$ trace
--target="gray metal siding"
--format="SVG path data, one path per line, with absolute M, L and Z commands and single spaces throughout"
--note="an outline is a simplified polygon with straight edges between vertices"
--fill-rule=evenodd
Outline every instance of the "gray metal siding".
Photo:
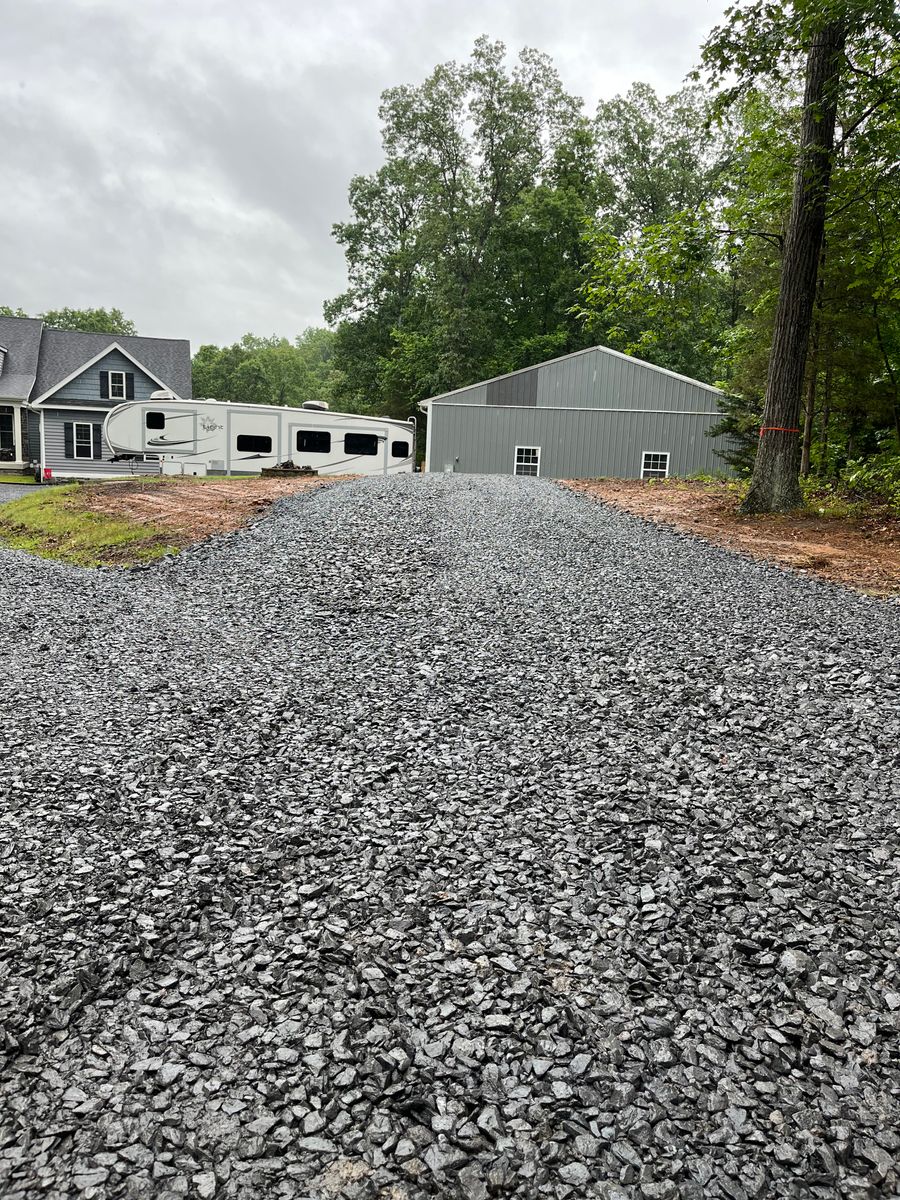
M 520 409 L 439 404 L 431 407 L 431 471 L 443 471 L 449 466 L 459 472 L 512 474 L 516 445 L 541 447 L 540 475 L 553 478 L 640 477 L 644 451 L 669 452 L 669 474 L 674 475 L 727 471 L 726 465 L 714 452 L 727 446 L 727 439 L 706 437 L 706 432 L 719 417 L 701 414 L 605 412 L 596 410 Z
M 534 407 L 537 401 L 538 381 L 539 372 L 537 368 L 502 377 L 486 384 L 487 405 L 506 406 Z
M 596 350 L 547 364 L 539 369 L 538 406 L 564 408 L 568 407 L 593 408 L 640 409 L 668 411 L 717 411 L 717 393 L 704 385 L 659 370 L 638 360 L 625 358 L 600 350 Z
M 77 407 L 87 405 L 91 407 L 109 409 L 124 402 L 120 399 L 101 399 L 100 371 L 124 371 L 134 376 L 134 402 L 148 401 L 152 392 L 158 390 L 159 385 L 137 367 L 124 355 L 115 350 L 94 364 L 47 399 L 41 407 L 51 405 L 55 408 L 69 406 Z
M 706 385 L 662 370 L 641 361 L 601 348 L 592 348 L 525 370 L 482 383 L 436 398 L 433 406 L 479 404 L 558 408 L 601 408 L 645 410 L 717 412 L 718 392 Z
M 438 401 L 440 403 L 450 403 L 457 402 L 457 396 L 460 398 L 458 402 L 470 405 L 486 405 L 488 402 L 488 389 L 489 385 L 486 383 L 479 383 L 462 390 L 460 393 L 453 393 L 451 398 Z
M 84 478 L 122 476 L 131 474 L 156 475 L 161 471 L 160 462 L 109 462 L 114 452 L 106 441 L 102 439 L 102 459 L 67 458 L 65 454 L 64 425 L 68 422 L 75 422 L 102 425 L 105 413 L 74 408 L 48 409 L 41 405 L 43 411 L 45 456 L 43 466 L 52 470 L 54 475 L 69 475 Z

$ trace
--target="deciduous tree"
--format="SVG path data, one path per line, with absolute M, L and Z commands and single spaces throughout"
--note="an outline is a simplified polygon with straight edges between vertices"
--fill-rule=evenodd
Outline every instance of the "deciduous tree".
M 893 3 L 866 3 L 850 0 L 758 0 L 728 9 L 725 25 L 713 31 L 703 50 L 704 63 L 719 81 L 728 80 L 721 97 L 724 105 L 763 79 L 783 76 L 797 69 L 798 59 L 803 61 L 804 94 L 790 214 L 785 234 L 778 299 L 775 314 L 759 448 L 744 512 L 784 511 L 800 505 L 800 416 L 835 151 L 835 134 L 839 112 L 855 113 L 844 121 L 839 135 L 844 142 L 896 94 L 896 62 L 890 62 L 899 21 Z

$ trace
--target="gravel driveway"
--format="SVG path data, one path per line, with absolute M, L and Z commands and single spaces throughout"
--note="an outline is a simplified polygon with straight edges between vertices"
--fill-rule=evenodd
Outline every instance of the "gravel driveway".
M 5 1197 L 514 1197 L 692 1198 L 896 1196 L 900 1116 L 897 840 L 898 610 L 644 524 L 539 480 L 432 476 L 359 481 L 286 501 L 254 528 L 145 571 L 87 571 L 0 553 L 4 629 L 1 737 L 8 745 L 0 838 L 0 1031 L 9 1053 L 0 1084 L 0 1193 Z
M 36 491 L 39 485 L 15 484 L 0 484 L 0 504 L 19 499 Z

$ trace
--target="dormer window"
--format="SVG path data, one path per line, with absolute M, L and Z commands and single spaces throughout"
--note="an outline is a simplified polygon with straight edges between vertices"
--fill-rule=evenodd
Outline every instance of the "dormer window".
M 124 400 L 134 400 L 134 372 L 115 370 L 111 371 L 100 371 L 100 398 L 106 400 L 111 400 L 118 403 Z

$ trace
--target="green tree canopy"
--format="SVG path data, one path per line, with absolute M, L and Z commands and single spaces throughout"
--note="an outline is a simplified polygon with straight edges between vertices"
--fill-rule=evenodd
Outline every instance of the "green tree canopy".
M 110 309 L 98 308 L 80 310 L 69 308 L 55 309 L 37 315 L 49 327 L 62 330 L 116 334 L 124 336 L 135 336 L 137 331 L 133 323 L 117 308 Z M 15 309 L 5 306 L 0 306 L 0 316 L 26 317 L 30 315 L 20 308 Z
M 743 508 L 748 512 L 787 509 L 800 503 L 798 472 L 809 467 L 820 359 L 826 330 L 826 271 L 833 273 L 833 240 L 828 229 L 847 207 L 834 208 L 841 170 L 851 168 L 852 143 L 861 134 L 871 139 L 874 129 L 887 126 L 875 140 L 882 143 L 898 110 L 900 15 L 892 0 L 759 0 L 733 5 L 703 46 L 703 64 L 720 90 L 715 109 L 723 113 L 752 88 L 804 85 L 795 146 L 791 207 L 784 226 L 759 444 L 754 463 L 752 484 Z M 896 379 L 891 347 L 891 314 L 873 297 L 873 329 L 889 380 Z M 857 175 L 850 188 L 863 192 L 876 182 Z M 895 429 L 900 441 L 900 407 L 893 382 Z M 844 274 L 844 286 L 859 285 Z M 870 394 L 875 381 L 867 372 Z
M 40 315 L 46 325 L 55 329 L 117 334 L 124 336 L 134 336 L 138 333 L 134 324 L 117 308 L 109 309 L 99 308 L 79 310 L 68 308 L 46 311 Z
M 299 405 L 308 400 L 331 401 L 337 378 L 334 360 L 335 334 L 326 329 L 310 327 L 292 341 L 275 336 L 259 337 L 248 333 L 237 343 L 222 348 L 212 345 L 202 345 L 194 355 L 192 365 L 194 395 L 233 402 L 288 405 Z
M 383 95 L 381 110 L 385 164 L 372 176 L 355 178 L 350 185 L 351 220 L 335 226 L 335 236 L 346 252 L 350 288 L 326 307 L 326 317 L 337 324 L 336 358 L 343 375 L 339 394 L 349 403 L 407 416 L 422 397 L 584 346 L 586 335 L 571 308 L 587 253 L 582 227 L 610 187 L 596 165 L 596 134 L 577 99 L 566 94 L 548 57 L 526 49 L 509 69 L 504 45 L 481 38 L 467 63 L 439 65 L 421 86 L 393 88 Z

